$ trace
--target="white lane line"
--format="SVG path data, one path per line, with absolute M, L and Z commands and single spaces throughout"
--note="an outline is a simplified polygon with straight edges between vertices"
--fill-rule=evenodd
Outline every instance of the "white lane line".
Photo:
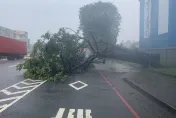
M 5 109 L 7 108 L 7 104 L 0 106 L 0 113 Z
M 22 81 L 21 84 L 29 85 L 40 84 L 41 82 L 29 83 L 28 83 L 24 81 Z
M 74 118 L 73 112 L 74 114 L 75 110 L 76 109 L 70 109 L 68 115 L 68 117 L 66 118 Z
M 41 80 L 36 80 L 28 79 L 28 81 L 37 82 L 44 82 Z
M 16 85 L 13 85 L 15 86 L 11 86 L 13 87 L 20 90 L 21 89 L 25 89 L 29 88 L 36 87 L 36 85 L 30 86 L 20 87 Z
M 42 82 L 38 85 L 27 92 L 12 102 L 5 107 L 0 110 L 0 113 L 7 109 L 7 108 L 11 106 L 18 101 L 28 94 L 34 90 L 38 87 L 42 85 L 42 84 L 46 82 L 47 81 L 44 81 Z M 6 88 L 9 88 L 13 86 L 13 85 L 9 87 Z M 15 83 L 14 85 L 16 85 Z M 19 83 L 20 83 L 20 82 L 19 81 Z M 18 84 L 18 83 L 17 82 L 17 84 Z M 2 91 L 2 90 L 1 89 L 1 91 Z
M 22 82 L 24 82 L 22 81 L 19 82 L 15 84 L 13 84 L 13 85 L 3 89 L 4 91 L 4 89 L 8 89 L 12 87 L 13 86 L 20 84 Z M 26 79 L 26 80 L 23 81 L 25 81 L 28 80 L 29 80 L 31 79 Z M 0 91 L 1 93 L 2 91 L 3 90 Z
M 8 105 L 6 104 L 1 106 L 0 105 L 0 109 L 6 107 Z
M 10 65 L 12 66 L 8 66 L 11 67 L 16 67 L 18 65 Z
M 86 118 L 92 118 L 91 114 L 91 110 L 90 109 L 86 109 Z
M 15 96 L 17 97 L 13 97 L 2 99 L 0 99 L 0 102 L 9 101 L 10 100 L 17 99 L 21 96 Z
M 77 114 L 77 118 L 83 118 L 83 109 L 78 109 Z
M 7 95 L 12 95 L 22 93 L 28 92 L 30 90 L 19 91 L 15 92 L 11 92 L 7 90 L 2 90 L 3 93 Z
M 60 108 L 58 112 L 57 113 L 56 117 L 54 118 L 62 118 L 63 114 L 64 114 L 65 108 Z

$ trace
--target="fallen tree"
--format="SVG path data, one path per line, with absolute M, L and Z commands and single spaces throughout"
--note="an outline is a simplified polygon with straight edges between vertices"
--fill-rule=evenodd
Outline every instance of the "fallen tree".
M 17 66 L 17 70 L 25 69 L 24 77 L 27 78 L 37 79 L 48 80 L 55 80 L 60 79 L 58 80 L 63 81 L 68 77 L 66 76 L 75 72 L 84 70 L 89 67 L 89 66 L 97 56 L 97 54 L 95 48 L 90 44 L 89 40 L 87 40 L 77 35 L 77 33 L 73 34 L 67 32 L 65 28 L 61 28 L 57 33 L 52 34 L 48 32 L 43 35 L 40 40 L 38 40 L 35 44 L 32 52 L 30 56 L 31 58 L 24 61 L 24 63 L 20 64 Z M 85 53 L 84 48 L 90 48 L 93 53 L 87 58 L 85 58 Z
M 42 38 L 35 43 L 33 50 L 31 54 L 31 58 L 24 61 L 24 63 L 20 64 L 17 66 L 17 70 L 25 69 L 24 77 L 27 78 L 37 79 L 48 80 L 57 80 L 64 81 L 67 77 L 69 75 L 76 72 L 86 70 L 89 66 L 91 64 L 95 62 L 96 63 L 105 63 L 104 58 L 112 58 L 120 60 L 127 61 L 136 62 L 141 64 L 147 66 L 149 60 L 153 59 L 153 57 L 149 59 L 145 57 L 152 57 L 145 53 L 135 52 L 134 52 L 128 49 L 123 48 L 117 45 L 113 45 L 108 43 L 109 42 L 101 41 L 97 42 L 93 35 L 91 39 L 86 39 L 82 37 L 79 36 L 76 32 L 73 34 L 67 32 L 65 28 L 61 28 L 57 33 L 52 34 L 48 32 L 43 35 Z M 84 48 L 90 49 L 91 53 L 92 54 L 87 57 L 85 55 L 86 51 L 85 53 Z
M 31 58 L 27 60 L 23 63 L 17 66 L 17 70 L 25 69 L 24 77 L 27 78 L 47 80 L 57 80 L 64 81 L 67 77 L 69 75 L 75 72 L 82 71 L 87 69 L 91 63 L 96 62 L 101 63 L 105 63 L 104 58 L 113 58 L 121 60 L 130 61 L 141 63 L 148 65 L 148 59 L 146 58 L 146 54 L 137 52 L 137 53 L 132 52 L 129 50 L 117 45 L 116 44 L 121 18 L 117 8 L 113 4 L 104 2 L 96 2 L 98 3 L 91 4 L 84 6 L 80 9 L 80 28 L 82 31 L 84 37 L 79 36 L 78 33 L 69 28 L 62 28 L 56 33 L 52 34 L 48 32 L 43 35 L 40 40 L 35 43 L 33 50 L 31 54 Z M 91 52 L 88 57 L 86 54 L 85 48 L 89 49 Z M 68 32 L 68 29 L 74 32 L 74 34 Z M 136 57 L 139 57 L 137 61 L 136 62 Z M 97 12 L 94 13 L 93 14 L 92 10 Z
M 115 44 L 117 40 L 121 18 L 117 8 L 112 3 L 104 2 L 99 2 L 95 3 L 89 4 L 80 8 L 79 19 L 80 17 L 80 30 L 82 31 L 84 38 L 79 36 L 77 32 L 76 32 L 71 29 L 69 29 L 75 33 L 73 34 L 66 31 L 67 28 L 62 28 L 56 33 L 52 34 L 48 32 L 42 36 L 42 38 L 35 43 L 34 48 L 31 55 L 31 58 L 27 60 L 23 63 L 17 66 L 17 70 L 26 69 L 24 76 L 26 78 L 50 80 L 54 80 L 58 79 L 62 81 L 66 79 L 68 75 L 78 71 L 81 71 L 87 69 L 91 63 L 95 62 L 105 62 L 103 61 L 98 61 L 102 59 L 101 56 L 102 53 L 105 54 L 109 48 L 106 43 L 102 43 L 101 44 L 102 40 L 107 40 L 108 43 Z M 84 48 L 90 49 L 91 53 L 88 57 L 86 54 L 86 51 L 84 51 Z M 92 12 L 92 10 L 95 11 L 96 12 Z

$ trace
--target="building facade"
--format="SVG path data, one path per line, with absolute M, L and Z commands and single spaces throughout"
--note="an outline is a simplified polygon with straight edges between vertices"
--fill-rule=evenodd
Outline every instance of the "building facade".
M 141 51 L 149 52 L 152 53 L 156 53 L 160 54 L 160 58 L 161 64 L 169 66 L 176 66 L 176 60 L 175 62 L 176 54 L 176 0 L 139 0 L 140 2 L 140 37 L 139 46 Z
M 160 48 L 165 48 L 176 47 L 176 5 L 176 0 L 140 0 L 140 47 L 141 49 Z

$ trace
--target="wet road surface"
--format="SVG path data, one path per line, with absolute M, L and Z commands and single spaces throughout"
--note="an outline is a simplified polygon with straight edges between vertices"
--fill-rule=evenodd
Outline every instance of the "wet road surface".
M 116 66 L 109 66 L 111 62 L 107 62 L 108 66 L 106 65 L 96 65 L 96 69 L 94 69 L 84 73 L 71 76 L 65 83 L 51 82 L 46 82 L 36 88 L 12 105 L 2 112 L 0 114 L 0 118 L 50 118 L 54 117 L 59 118 L 174 118 L 176 117 L 175 113 L 169 111 L 165 108 L 151 100 L 147 97 L 131 87 L 126 83 L 125 83 L 123 79 L 128 73 L 138 69 L 136 69 L 129 66 L 123 66 L 123 68 L 118 67 L 118 63 Z M 3 69 L 0 73 L 0 83 L 1 90 L 11 85 L 24 80 L 20 72 L 18 72 L 12 67 L 9 68 L 10 65 L 13 65 L 17 62 L 11 62 L 7 63 L 0 64 L 0 69 Z M 0 107 L 2 102 L 1 101 L 3 96 L 0 93 Z M 11 74 L 4 74 L 8 70 Z M 31 88 L 21 89 L 24 90 L 31 90 Z M 26 83 L 31 83 L 32 81 L 30 80 Z M 126 67 L 128 70 L 123 71 Z M 39 85 L 35 81 L 35 85 Z M 15 94 L 15 96 L 22 94 Z M 25 85 L 26 87 L 31 85 Z M 11 98 L 13 96 L 7 96 Z M 139 72 L 138 70 L 134 72 Z M 9 90 L 13 91 L 12 89 Z
M 15 67 L 18 63 L 22 62 L 22 60 L 14 61 L 0 60 L 0 90 L 5 88 L 22 80 L 23 80 L 22 72 L 16 71 L 16 67 Z

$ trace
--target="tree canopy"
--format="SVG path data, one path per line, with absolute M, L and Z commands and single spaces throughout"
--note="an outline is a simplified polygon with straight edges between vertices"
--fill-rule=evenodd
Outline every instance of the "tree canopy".
M 120 27 L 121 17 L 118 10 L 116 6 L 109 2 L 103 2 L 99 1 L 101 2 L 92 3 L 84 6 L 80 8 L 79 15 L 80 23 L 80 27 L 79 27 L 82 31 L 85 38 L 90 39 L 91 39 L 93 35 L 96 39 L 98 43 L 99 40 L 103 40 L 106 41 L 111 44 L 116 44 L 117 40 L 117 35 L 118 37 Z
M 85 48 L 85 42 L 80 42 L 80 38 L 75 34 L 71 34 L 68 32 L 63 28 L 62 28 L 56 33 L 52 34 L 48 32 L 43 35 L 42 35 L 41 39 L 37 41 L 34 45 L 33 52 L 32 50 L 31 58 L 27 60 L 26 59 L 24 63 L 18 65 L 17 70 L 26 69 L 24 76 L 25 78 L 42 79 L 46 79 L 53 80 L 57 79 L 64 80 L 66 75 L 67 75 L 73 72 L 76 67 L 82 63 L 85 59 L 85 55 L 83 51 L 83 48 Z

